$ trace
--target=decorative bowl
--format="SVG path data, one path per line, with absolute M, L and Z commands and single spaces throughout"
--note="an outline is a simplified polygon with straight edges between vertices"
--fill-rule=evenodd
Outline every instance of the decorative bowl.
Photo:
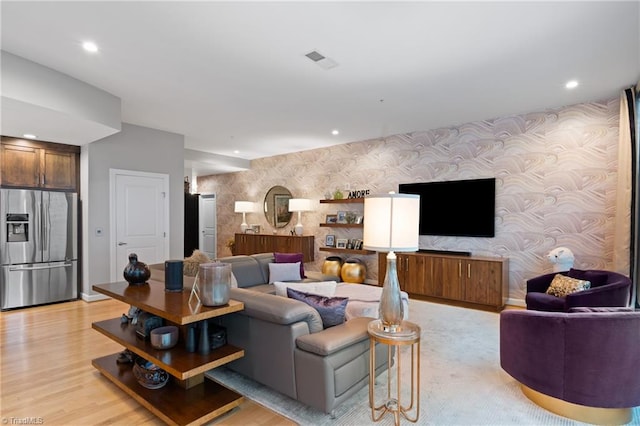
M 144 387 L 150 389 L 158 389 L 166 385 L 169 379 L 169 374 L 165 371 L 149 361 L 145 360 L 144 358 L 138 357 L 135 362 L 133 368 L 133 373 L 139 383 Z
M 167 349 L 171 348 L 177 344 L 179 332 L 178 327 L 174 326 L 165 326 L 152 329 L 150 333 L 150 341 L 152 346 L 157 349 Z

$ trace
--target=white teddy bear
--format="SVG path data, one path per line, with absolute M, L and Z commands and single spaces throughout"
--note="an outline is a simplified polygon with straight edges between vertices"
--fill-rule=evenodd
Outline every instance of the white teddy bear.
M 546 256 L 549 261 L 554 265 L 553 272 L 558 272 L 567 271 L 572 268 L 575 258 L 573 252 L 569 248 L 565 247 L 559 247 L 550 251 Z

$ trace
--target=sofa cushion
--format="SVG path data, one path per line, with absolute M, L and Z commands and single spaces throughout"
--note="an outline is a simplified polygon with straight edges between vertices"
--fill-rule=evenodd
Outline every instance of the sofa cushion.
M 269 264 L 274 262 L 275 260 L 273 253 L 259 253 L 257 254 L 250 255 L 250 257 L 256 260 L 260 266 L 261 271 L 263 275 L 263 283 L 269 283 Z
M 591 282 L 591 288 L 598 287 L 607 284 L 609 276 L 606 272 L 601 271 L 597 271 L 583 270 L 571 268 L 567 274 L 569 277 L 581 280 L 585 280 Z
M 525 297 L 526 305 L 528 310 L 547 311 L 552 312 L 563 311 L 565 303 L 565 297 L 558 297 L 544 293 L 534 292 L 530 293 L 527 293 Z
M 337 284 L 337 281 L 327 281 L 323 282 L 307 282 L 303 283 L 291 282 L 274 282 L 275 290 L 275 294 L 282 297 L 288 297 L 287 292 L 287 288 L 292 288 L 295 290 L 327 297 L 331 297 L 334 296 Z
M 305 303 L 317 310 L 322 320 L 324 329 L 344 323 L 345 319 L 345 312 L 348 301 L 348 298 L 337 297 L 331 298 L 298 291 L 288 287 L 287 292 L 288 297 Z
M 230 290 L 231 299 L 233 299 L 243 303 L 245 309 L 235 314 L 254 318 L 271 323 L 282 325 L 293 325 L 297 323 L 305 323 L 309 333 L 315 333 L 323 330 L 322 320 L 318 312 L 307 304 L 300 301 L 288 298 L 284 298 L 273 295 L 255 291 L 251 289 L 236 288 Z
M 297 281 L 301 279 L 300 272 L 300 261 L 295 263 L 273 263 L 269 264 L 269 283 L 271 284 L 275 282 L 290 281 Z
M 569 294 L 579 291 L 585 290 L 590 288 L 591 284 L 589 281 L 578 279 L 572 278 L 561 274 L 557 274 L 553 279 L 549 287 L 546 291 L 546 295 L 547 294 L 558 297 L 563 297 Z
M 250 256 L 242 255 L 238 255 L 235 256 L 216 259 L 220 262 L 225 263 L 230 263 L 232 267 L 232 271 L 237 281 L 239 289 L 267 283 L 264 280 L 260 265 L 257 260 Z
M 303 253 L 284 253 L 274 252 L 274 258 L 276 263 L 291 263 L 300 262 L 300 278 L 306 278 L 304 267 L 304 257 Z

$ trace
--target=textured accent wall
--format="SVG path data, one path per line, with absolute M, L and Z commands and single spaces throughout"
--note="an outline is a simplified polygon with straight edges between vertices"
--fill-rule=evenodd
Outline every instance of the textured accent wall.
M 613 232 L 614 228 L 619 107 L 618 99 L 603 101 L 470 123 L 448 128 L 422 131 L 255 160 L 248 171 L 198 178 L 198 187 L 201 193 L 216 193 L 218 197 L 218 251 L 221 256 L 230 254 L 224 243 L 240 230 L 241 215 L 233 213 L 233 201 L 250 200 L 261 203 L 270 186 L 283 185 L 290 189 L 294 197 L 322 199 L 325 193 L 339 188 L 368 189 L 375 193 L 397 190 L 399 183 L 496 177 L 496 238 L 436 237 L 420 236 L 420 248 L 470 251 L 473 255 L 509 257 L 509 296 L 512 301 L 524 300 L 526 279 L 553 270 L 544 255 L 557 246 L 567 246 L 575 253 L 577 268 L 611 269 L 613 256 Z M 342 210 L 361 210 L 362 206 L 353 204 L 320 204 L 317 211 L 303 213 L 304 235 L 315 235 L 316 248 L 323 247 L 326 234 L 335 234 L 337 238 L 361 238 L 361 230 L 318 227 L 327 214 Z M 359 256 L 368 265 L 367 281 L 377 281 L 377 255 Z M 248 214 L 247 223 L 261 224 L 264 234 L 274 231 L 261 213 Z M 320 270 L 324 258 L 332 253 L 316 251 L 316 261 L 306 266 L 310 270 Z M 288 233 L 295 224 L 295 217 L 289 226 L 276 232 Z

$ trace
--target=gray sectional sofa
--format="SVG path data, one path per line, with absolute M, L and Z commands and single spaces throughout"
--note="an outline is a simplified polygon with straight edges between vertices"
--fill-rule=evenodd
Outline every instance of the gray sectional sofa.
M 245 356 L 227 365 L 231 369 L 305 404 L 328 413 L 369 383 L 369 340 L 366 325 L 375 318 L 364 317 L 351 319 L 343 324 L 324 329 L 320 316 L 315 309 L 303 302 L 288 298 L 276 296 L 273 284 L 269 284 L 269 263 L 275 262 L 272 252 L 247 256 L 242 255 L 216 259 L 221 262 L 230 263 L 239 288 L 231 288 L 231 298 L 245 303 L 243 311 L 216 318 L 215 323 L 226 328 L 228 343 L 245 349 Z M 376 375 L 387 369 L 386 346 L 378 345 L 376 349 Z M 152 279 L 164 280 L 163 265 L 151 265 Z M 194 278 L 185 277 L 185 285 L 190 285 Z

